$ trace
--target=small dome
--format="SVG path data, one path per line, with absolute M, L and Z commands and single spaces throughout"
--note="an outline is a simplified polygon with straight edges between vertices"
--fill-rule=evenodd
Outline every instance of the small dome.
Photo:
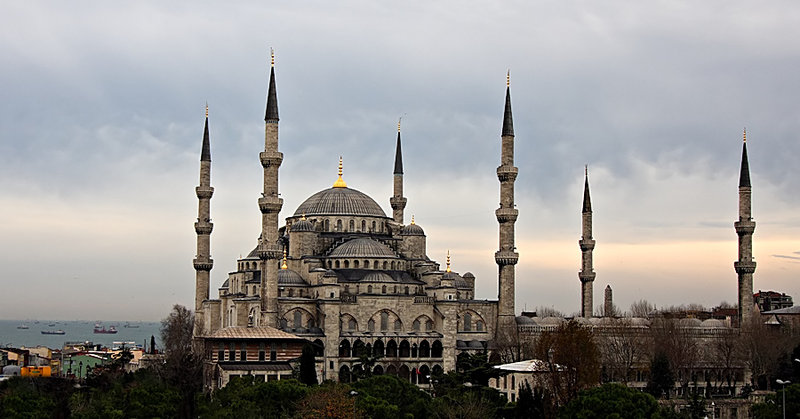
M 516 323 L 519 325 L 536 325 L 535 321 L 531 318 L 527 316 L 517 316 L 516 319 Z
M 695 318 L 682 318 L 684 319 L 680 319 L 678 323 L 680 327 L 690 328 L 691 327 L 697 327 L 701 326 L 702 322 L 699 319 Z
M 467 272 L 462 275 L 462 276 L 464 279 L 468 279 L 469 278 L 474 279 L 475 277 L 471 272 Z
M 423 236 L 425 235 L 424 231 L 419 225 L 415 224 L 412 223 L 403 227 L 400 234 L 402 235 L 417 236 Z
M 306 281 L 302 278 L 300 274 L 292 270 L 286 269 L 280 269 L 278 272 L 278 285 L 308 285 Z
M 454 281 L 455 288 L 460 289 L 471 289 L 467 281 L 463 279 L 459 278 Z
M 441 279 L 444 280 L 458 280 L 462 278 L 456 273 L 451 271 L 450 272 L 446 272 L 443 274 Z
M 336 248 L 330 253 L 330 257 L 392 257 L 392 258 L 396 257 L 395 253 L 387 246 L 374 240 L 367 238 L 358 238 L 346 242 Z
M 361 281 L 364 282 L 396 282 L 391 276 L 383 272 L 375 271 L 376 272 L 371 272 L 363 277 Z
M 305 200 L 297 209 L 293 215 L 297 217 L 304 215 L 346 215 L 365 216 L 386 217 L 386 215 L 379 205 L 371 198 L 367 195 L 357 190 L 345 187 L 335 187 L 320 191 Z
M 484 348 L 483 344 L 480 341 L 476 340 L 472 340 L 468 342 L 468 346 L 469 348 L 482 349 Z
M 711 318 L 704 321 L 702 321 L 701 326 L 705 328 L 721 328 L 725 327 L 724 323 L 720 320 Z
M 315 232 L 314 226 L 309 220 L 301 219 L 292 224 L 290 231 L 293 232 Z

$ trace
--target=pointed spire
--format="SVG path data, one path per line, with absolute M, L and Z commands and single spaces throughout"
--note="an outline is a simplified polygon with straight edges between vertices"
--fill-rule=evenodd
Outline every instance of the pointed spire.
M 450 251 L 449 253 L 449 249 L 447 252 L 447 259 L 446 265 L 447 263 L 446 272 L 451 272 Z
M 741 166 L 739 187 L 750 187 L 751 185 L 750 181 L 749 166 L 747 154 L 746 143 L 746 128 L 743 134 L 743 149 L 742 153 Z
M 415 217 L 412 213 L 412 216 L 411 225 L 415 225 Z
M 588 179 L 588 164 L 585 167 L 585 184 L 583 202 L 583 213 L 592 212 L 591 205 L 590 193 Z
M 398 131 L 396 143 L 396 151 L 394 167 L 394 175 L 402 175 L 403 173 L 402 153 L 401 146 L 401 138 L 400 136 L 401 118 L 398 122 Z
M 274 63 L 274 50 L 271 49 L 271 63 L 268 93 L 265 117 L 265 122 L 276 122 L 279 120 L 278 111 L 278 106 L 275 82 Z
M 288 269 L 287 262 L 287 257 L 286 250 L 284 250 L 283 253 L 283 255 L 281 269 L 284 270 Z
M 514 136 L 513 122 L 512 113 L 510 93 L 510 69 L 507 74 L 507 87 L 505 105 L 504 115 L 502 129 L 502 136 Z
M 211 161 L 210 144 L 208 122 L 208 105 L 206 102 L 206 114 L 204 130 L 201 155 L 200 161 Z
M 338 178 L 333 185 L 333 188 L 346 188 L 347 186 L 346 182 L 345 182 L 342 177 L 343 169 L 342 158 L 341 155 L 339 159 L 338 174 Z

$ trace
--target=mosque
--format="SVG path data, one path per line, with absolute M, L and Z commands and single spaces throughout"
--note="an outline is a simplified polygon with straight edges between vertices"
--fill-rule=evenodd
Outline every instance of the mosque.
M 263 191 L 258 200 L 262 223 L 257 243 L 247 255 L 236 261 L 236 267 L 219 289 L 218 298 L 210 299 L 209 273 L 213 266 L 210 248 L 211 223 L 210 200 L 212 196 L 210 141 L 206 116 L 201 155 L 200 184 L 195 190 L 200 204 L 195 228 L 197 235 L 195 311 L 199 322 L 194 335 L 205 338 L 213 382 L 223 386 L 232 375 L 251 374 L 279 380 L 286 361 L 299 353 L 297 337 L 314 345 L 319 378 L 348 381 L 360 374 L 364 366 L 360 355 L 368 354 L 379 358 L 369 372 L 393 374 L 423 385 L 431 374 L 454 369 L 458 353 L 487 350 L 497 338 L 499 330 L 515 330 L 514 277 L 518 256 L 514 244 L 514 226 L 518 213 L 514 203 L 514 185 L 518 169 L 514 165 L 514 135 L 510 91 L 507 85 L 500 143 L 501 157 L 497 173 L 500 184 L 500 206 L 496 211 L 500 239 L 495 258 L 499 268 L 497 300 L 475 300 L 475 276 L 468 272 L 460 274 L 450 269 L 449 255 L 444 268 L 426 255 L 426 233 L 413 217 L 406 223 L 401 137 L 399 123 L 396 142 L 390 215 L 371 197 L 349 186 L 343 178 L 341 158 L 339 164 L 339 176 L 331 186 L 311 195 L 281 224 L 277 216 L 284 205 L 279 193 L 278 172 L 284 157 L 278 149 L 279 116 L 273 55 L 269 79 L 265 119 L 265 146 L 259 157 L 263 170 Z

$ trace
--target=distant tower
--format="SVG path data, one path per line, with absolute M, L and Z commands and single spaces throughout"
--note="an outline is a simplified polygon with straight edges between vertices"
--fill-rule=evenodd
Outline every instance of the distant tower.
M 515 247 L 515 223 L 519 214 L 514 202 L 514 183 L 518 174 L 518 168 L 514 166 L 514 134 L 510 92 L 510 73 L 507 77 L 507 84 L 504 114 L 501 136 L 501 164 L 497 169 L 497 175 L 500 182 L 500 206 L 496 211 L 496 215 L 499 225 L 499 249 L 495 254 L 495 259 L 499 269 L 498 318 L 498 329 L 515 327 L 515 266 L 520 258 Z
M 279 120 L 274 68 L 274 53 L 272 53 L 269 83 L 265 119 L 265 149 L 260 154 L 260 160 L 263 167 L 263 195 L 257 200 L 262 216 L 262 224 L 261 241 L 258 248 L 258 255 L 261 260 L 260 270 L 261 274 L 261 309 L 262 313 L 261 324 L 277 328 L 278 316 L 277 298 L 278 294 L 278 262 L 282 254 L 282 247 L 278 242 L 278 216 L 284 201 L 279 197 L 278 186 L 278 178 L 279 168 L 283 159 L 283 154 L 278 151 L 278 124 Z
M 752 256 L 752 237 L 755 227 L 755 223 L 751 216 L 751 188 L 746 143 L 746 129 L 743 134 L 743 146 L 739 184 L 739 220 L 734 223 L 735 230 L 738 236 L 738 260 L 734 264 L 738 277 L 739 325 L 743 325 L 751 319 L 752 311 L 754 302 L 753 297 L 753 274 L 757 266 Z
M 604 317 L 613 317 L 615 314 L 612 291 L 612 290 L 609 284 L 605 289 L 604 302 Z
M 194 225 L 197 236 L 197 253 L 193 263 L 196 274 L 196 287 L 195 312 L 200 311 L 204 300 L 209 299 L 209 291 L 210 271 L 213 266 L 213 261 L 210 257 L 210 237 L 213 227 L 210 216 L 210 202 L 214 189 L 211 185 L 211 159 L 208 120 L 208 109 L 206 105 L 206 114 L 200 161 L 200 176 L 199 185 L 196 189 L 196 195 L 199 201 L 198 208 L 198 219 Z
M 394 221 L 400 224 L 403 224 L 404 218 L 404 209 L 408 200 L 403 195 L 403 170 L 401 144 L 400 131 L 400 121 L 398 121 L 398 130 L 396 144 L 396 152 L 394 166 L 393 196 L 390 199 L 390 204 L 393 210 L 393 217 Z
M 592 213 L 588 177 L 588 165 L 585 169 L 585 180 L 582 215 L 582 236 L 578 243 L 582 253 L 582 261 L 581 270 L 578 274 L 581 284 L 581 317 L 592 317 L 593 307 L 593 282 L 596 275 L 593 269 L 593 264 L 592 253 L 595 246 L 595 241 L 592 236 Z

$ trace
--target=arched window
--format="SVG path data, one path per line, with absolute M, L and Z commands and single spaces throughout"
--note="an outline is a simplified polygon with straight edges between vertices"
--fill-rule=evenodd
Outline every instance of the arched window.
M 425 325 L 426 329 L 426 331 L 431 331 L 434 329 L 434 325 L 432 320 L 427 320 Z
M 422 358 L 426 358 L 430 357 L 430 345 L 427 340 L 423 340 L 420 344 L 419 349 L 419 357 Z
M 409 293 L 409 287 L 407 286 L 405 286 L 405 294 L 408 295 Z
M 386 348 L 386 357 L 397 357 L 398 353 L 397 352 L 398 349 L 397 344 L 393 339 L 387 343 Z
M 339 373 L 339 382 L 344 383 L 350 383 L 351 379 L 351 375 L 349 367 L 347 365 L 343 365 L 340 370 Z
M 385 261 L 383 263 L 383 268 L 384 270 L 387 269 L 388 265 L 388 263 L 389 262 Z
M 360 261 L 358 260 L 354 260 L 354 268 L 358 269 L 359 267 L 359 265 Z
M 372 220 L 371 227 L 372 232 L 374 232 L 376 229 L 376 223 L 377 222 L 373 221 Z
M 344 260 L 344 268 L 347 269 L 349 268 L 349 260 Z
M 397 331 L 402 331 L 402 323 L 398 318 L 394 323 L 394 330 Z
M 349 231 L 351 231 L 351 232 L 355 230 L 355 225 L 354 220 L 351 219 L 349 222 Z
M 368 285 L 367 289 L 367 293 L 370 294 L 372 293 L 373 289 L 372 290 L 372 285 Z
M 478 320 L 477 322 L 476 320 L 476 331 L 481 332 L 482 332 L 484 328 L 484 324 L 482 321 Z
M 432 344 L 431 351 L 431 357 L 436 358 L 441 358 L 443 353 L 443 347 L 441 341 L 437 340 Z
M 373 332 L 375 328 L 375 323 L 373 319 L 370 319 L 368 322 L 368 331 Z
M 302 313 L 298 310 L 297 309 L 294 313 L 293 322 L 293 327 L 296 328 L 302 328 Z
M 382 294 L 386 294 L 387 290 L 387 289 L 386 285 L 383 285 L 382 288 Z
M 338 219 L 336 225 L 336 230 L 338 231 L 342 231 L 342 220 L 340 219 Z
M 394 270 L 395 270 L 395 261 L 392 261 L 391 264 L 391 269 Z
M 357 328 L 356 322 L 354 318 L 351 317 L 348 322 L 348 329 L 352 331 L 356 330 Z
M 353 357 L 358 357 L 362 355 L 366 355 L 368 354 L 366 351 L 366 347 L 363 342 L 359 338 L 353 345 Z
M 336 269 L 340 268 L 340 262 L 341 261 L 337 260 L 335 262 L 335 268 L 338 268 Z
M 294 290 L 293 288 L 289 288 L 288 291 L 288 295 L 289 297 L 293 297 L 294 295 Z
M 364 232 L 366 231 L 366 222 L 367 221 L 363 220 L 361 222 L 361 231 Z
M 402 340 L 399 346 L 399 357 L 404 358 L 408 358 L 410 355 L 410 345 L 408 341 L 406 340 Z
M 419 331 L 420 329 L 420 321 L 417 319 L 418 320 L 414 320 L 413 324 L 412 322 L 412 327 L 414 331 Z
M 381 331 L 386 331 L 388 328 L 388 322 L 389 314 L 386 312 L 382 312 L 380 315 L 380 322 Z
M 323 225 L 324 223 L 324 229 L 325 231 L 329 231 L 330 229 L 330 224 L 328 219 L 325 219 Z
M 376 341 L 373 347 L 373 356 L 376 357 L 383 357 L 384 355 L 384 346 L 383 341 L 379 340 L 377 341 Z
M 370 262 L 369 260 L 365 260 L 364 263 L 364 268 L 367 269 L 370 267 Z
M 463 316 L 463 330 L 466 331 L 471 331 L 472 321 L 471 314 L 466 312 Z

